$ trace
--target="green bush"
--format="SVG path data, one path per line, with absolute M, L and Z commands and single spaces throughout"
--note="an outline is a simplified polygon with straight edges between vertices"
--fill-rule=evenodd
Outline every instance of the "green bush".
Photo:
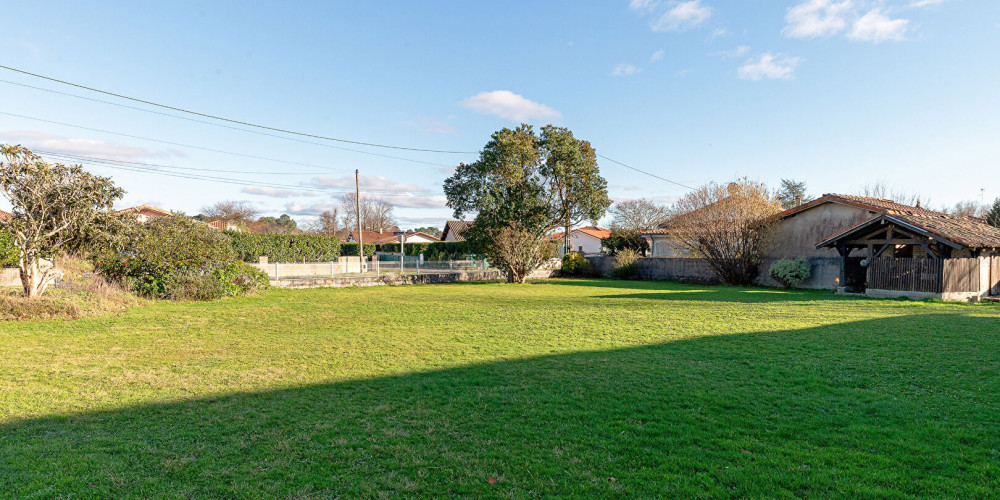
M 341 243 L 336 237 L 324 235 L 304 234 L 264 234 L 240 232 L 226 232 L 239 259 L 246 262 L 257 262 L 261 256 L 266 256 L 272 262 L 299 262 L 304 261 L 317 262 L 334 261 L 340 254 Z
M 563 256 L 561 270 L 563 275 L 572 276 L 589 276 L 593 273 L 590 261 L 583 256 L 583 254 L 575 252 L 571 252 Z
M 635 230 L 612 229 L 609 237 L 602 240 L 602 244 L 609 254 L 613 256 L 623 249 L 631 249 L 643 255 L 650 250 L 649 243 L 646 238 L 642 237 L 639 231 Z
M 405 255 L 410 256 L 416 256 L 424 253 L 425 260 L 463 260 L 467 258 L 467 255 L 478 255 L 472 245 L 465 241 L 449 242 L 407 243 L 404 247 Z M 399 243 L 386 243 L 377 246 L 379 251 L 389 253 L 399 253 Z
M 12 235 L 5 231 L 0 230 L 0 267 L 17 266 L 18 262 L 19 253 L 14 243 L 14 239 Z
M 268 288 L 270 285 L 268 277 L 266 273 L 244 262 L 237 261 L 225 265 L 219 268 L 215 271 L 220 283 L 222 284 L 222 294 L 225 296 L 240 296 L 249 295 L 258 291 Z
M 347 256 L 358 256 L 358 243 L 344 243 L 340 245 L 340 255 Z M 376 244 L 364 243 L 365 251 L 365 255 L 370 256 L 374 255 L 376 248 Z
M 107 250 L 95 257 L 95 267 L 102 276 L 134 290 L 141 295 L 158 298 L 204 300 L 231 295 L 239 295 L 255 288 L 260 281 L 260 275 L 246 270 L 247 266 L 238 259 L 229 236 L 183 216 L 172 216 L 153 219 L 138 228 L 135 237 L 126 243 L 122 251 Z
M 637 251 L 630 248 L 623 248 L 618 251 L 614 257 L 614 266 L 611 272 L 611 277 L 615 279 L 632 279 L 638 276 L 638 260 L 641 256 Z
M 804 257 L 800 257 L 796 259 L 782 259 L 772 264 L 769 269 L 769 272 L 772 277 L 786 288 L 792 288 L 799 285 L 810 277 L 811 273 L 810 265 Z

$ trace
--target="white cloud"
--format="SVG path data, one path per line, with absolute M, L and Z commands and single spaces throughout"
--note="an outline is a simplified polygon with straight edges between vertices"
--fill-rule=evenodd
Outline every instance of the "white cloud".
M 713 53 L 716 55 L 724 59 L 737 58 L 742 57 L 749 53 L 750 47 L 746 45 L 741 45 L 732 50 Z
M 550 120 L 557 120 L 561 118 L 561 114 L 551 107 L 530 100 L 521 95 L 505 90 L 496 90 L 498 91 L 482 92 L 459 102 L 460 106 L 478 113 L 494 115 L 507 120 L 523 122 Z
M 908 6 L 913 7 L 919 8 L 939 5 L 944 3 L 949 0 L 913 0 Z
M 651 11 L 657 7 L 661 3 L 657 0 L 631 0 L 629 6 L 630 10 L 645 11 Z
M 749 60 L 742 66 L 738 70 L 738 76 L 742 79 L 757 81 L 764 79 L 792 79 L 795 68 L 802 62 L 800 58 L 767 52 Z
M 855 21 L 852 29 L 848 36 L 850 39 L 860 41 L 868 41 L 878 43 L 885 41 L 900 41 L 905 39 L 905 34 L 910 20 L 904 19 L 892 19 L 876 7 L 860 18 Z
M 271 187 L 266 187 L 253 186 L 241 188 L 241 193 L 278 198 L 305 197 L 310 197 L 317 196 L 320 194 L 314 191 L 286 189 Z
M 786 25 L 782 32 L 786 37 L 802 38 L 828 37 L 843 31 L 846 27 L 850 17 L 854 15 L 854 5 L 852 0 L 835 1 L 831 0 L 809 0 L 788 9 L 786 15 Z
M 420 208 L 427 209 L 446 208 L 447 199 L 444 195 L 422 196 L 399 194 L 395 195 L 374 195 L 375 198 L 381 199 L 390 203 L 395 207 L 400 208 Z M 335 200 L 308 204 L 296 202 L 290 202 L 285 204 L 285 212 L 291 215 L 314 216 L 320 215 L 325 211 L 331 211 L 335 209 L 340 209 L 340 203 Z
M 619 76 L 631 76 L 641 72 L 641 69 L 633 65 L 626 63 L 617 64 L 610 75 L 621 77 Z
M 143 148 L 117 145 L 95 140 L 79 138 L 69 138 L 37 131 L 16 130 L 0 132 L 0 137 L 5 142 L 23 144 L 32 149 L 45 150 L 58 153 L 62 153 L 93 157 L 103 159 L 123 161 L 133 161 L 145 158 L 158 158 L 181 155 L 176 152 L 155 152 Z
M 427 193 L 428 189 L 419 186 L 394 182 L 383 176 L 368 176 L 362 175 L 359 179 L 359 184 L 362 191 L 375 191 L 379 193 Z M 325 177 L 315 177 L 307 184 L 314 187 L 338 189 L 353 191 L 355 188 L 355 178 L 350 176 L 340 177 L 341 178 Z
M 728 33 L 726 29 L 722 28 L 718 28 L 714 30 L 709 34 L 708 38 L 711 39 L 719 37 L 724 36 Z
M 664 50 L 657 50 L 650 56 L 649 60 L 652 64 L 664 58 L 665 52 Z
M 658 18 L 651 22 L 651 28 L 655 31 L 661 32 L 668 31 L 682 31 L 699 26 L 709 19 L 712 14 L 712 8 L 701 4 L 701 0 L 691 0 L 684 2 L 671 2 L 667 4 L 667 10 L 661 14 Z

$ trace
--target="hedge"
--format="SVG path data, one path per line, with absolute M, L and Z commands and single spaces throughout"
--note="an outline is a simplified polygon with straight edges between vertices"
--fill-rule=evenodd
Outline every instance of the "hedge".
M 340 254 L 344 256 L 358 256 L 358 243 L 343 243 L 340 247 Z M 365 243 L 365 254 L 369 256 L 373 255 L 377 249 L 375 244 Z
M 410 256 L 416 256 L 424 253 L 425 260 L 464 260 L 468 254 L 476 254 L 471 244 L 465 241 L 453 241 L 451 242 L 407 243 L 404 248 L 405 255 Z M 386 243 L 379 246 L 379 251 L 390 253 L 399 253 L 399 243 Z
M 336 260 L 341 251 L 341 245 L 338 238 L 324 235 L 302 234 L 267 234 L 236 232 L 226 232 L 232 242 L 233 247 L 240 259 L 247 262 L 257 262 L 261 256 L 266 256 L 271 262 L 294 262 L 301 261 L 320 262 Z
M 8 232 L 0 230 L 0 267 L 8 267 L 17 266 L 19 253 L 14 243 L 14 239 Z

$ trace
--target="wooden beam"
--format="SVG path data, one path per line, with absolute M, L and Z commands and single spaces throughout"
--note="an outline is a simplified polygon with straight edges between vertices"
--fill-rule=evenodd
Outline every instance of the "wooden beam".
M 868 245 L 881 244 L 908 245 L 920 245 L 932 243 L 935 240 L 925 239 L 875 239 L 871 240 L 849 240 L 841 242 L 846 245 L 854 245 L 859 247 L 863 247 Z

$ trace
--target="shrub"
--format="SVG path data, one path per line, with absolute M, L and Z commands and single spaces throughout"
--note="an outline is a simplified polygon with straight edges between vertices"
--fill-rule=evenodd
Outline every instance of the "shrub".
M 216 273 L 222 286 L 222 294 L 225 296 L 239 296 L 248 295 L 267 288 L 270 286 L 267 274 L 260 270 L 243 262 L 232 262 L 217 269 Z
M 591 275 L 593 271 L 590 261 L 584 257 L 581 253 L 573 252 L 563 255 L 561 271 L 564 275 L 571 276 L 587 276 Z
M 261 256 L 266 256 L 270 260 L 276 262 L 285 262 L 308 261 L 318 262 L 335 260 L 340 254 L 340 241 L 335 237 L 326 235 L 310 234 L 263 234 L 240 232 L 226 232 L 239 259 L 246 262 L 257 262 Z
M 404 247 L 405 254 L 408 256 L 415 256 L 424 254 L 426 260 L 463 260 L 467 258 L 467 255 L 475 255 L 479 253 L 467 241 L 451 241 L 447 242 L 407 243 Z M 389 253 L 399 253 L 399 243 L 386 243 L 377 246 L 379 251 Z
M 638 273 L 638 260 L 640 255 L 637 251 L 630 248 L 623 248 L 618 251 L 614 257 L 614 266 L 611 272 L 611 277 L 615 279 L 631 279 L 637 277 Z
M 107 251 L 96 258 L 97 269 L 104 277 L 128 287 L 145 296 L 161 298 L 202 300 L 241 293 L 242 276 L 254 276 L 246 279 L 255 283 L 260 280 L 258 275 L 245 272 L 228 236 L 186 217 L 174 216 L 153 219 L 138 230 L 135 238 L 126 245 L 122 251 Z
M 612 229 L 609 237 L 602 240 L 602 244 L 609 254 L 613 256 L 623 249 L 631 249 L 643 255 L 649 251 L 649 242 L 642 236 L 638 230 Z
M 344 243 L 340 245 L 340 255 L 347 256 L 358 256 L 358 243 Z M 370 256 L 374 255 L 376 248 L 376 244 L 364 243 L 365 251 L 365 255 Z
M 13 236 L 6 231 L 0 230 L 0 267 L 10 267 L 18 265 L 18 251 L 15 245 Z
M 792 288 L 799 285 L 810 277 L 811 271 L 808 261 L 803 256 L 796 259 L 782 259 L 772 264 L 769 269 L 769 272 L 772 277 L 786 288 Z

